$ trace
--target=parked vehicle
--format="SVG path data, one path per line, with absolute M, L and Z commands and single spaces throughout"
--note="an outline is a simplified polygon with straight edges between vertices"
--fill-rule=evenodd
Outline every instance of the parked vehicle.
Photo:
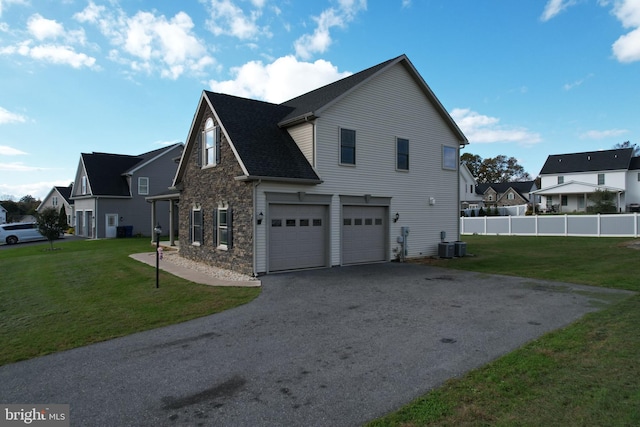
M 4 224 L 0 225 L 0 242 L 5 242 L 10 245 L 20 242 L 24 242 L 42 240 L 48 240 L 38 230 L 36 222 L 30 222 L 28 223 L 18 223 Z

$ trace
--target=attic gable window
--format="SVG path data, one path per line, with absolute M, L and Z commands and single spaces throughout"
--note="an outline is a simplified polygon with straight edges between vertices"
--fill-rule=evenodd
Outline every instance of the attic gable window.
M 356 131 L 349 129 L 344 129 L 340 128 L 340 163 L 348 165 L 356 165 Z
M 220 130 L 217 125 L 216 127 L 212 118 L 208 118 L 205 123 L 203 135 L 204 144 L 203 149 L 203 166 L 212 166 L 218 164 L 220 161 Z
M 87 178 L 86 176 L 82 176 L 81 179 L 81 193 L 82 195 L 86 195 L 87 193 Z

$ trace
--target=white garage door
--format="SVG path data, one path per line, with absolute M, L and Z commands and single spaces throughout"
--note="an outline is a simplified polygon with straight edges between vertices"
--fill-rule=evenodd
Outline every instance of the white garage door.
M 327 207 L 322 205 L 288 205 L 270 204 L 269 209 L 269 271 L 275 271 L 319 267 L 326 266 L 327 231 L 326 216 Z
M 343 264 L 365 263 L 370 262 L 387 261 L 386 240 L 386 207 L 358 206 L 343 206 L 342 239 L 342 254 Z

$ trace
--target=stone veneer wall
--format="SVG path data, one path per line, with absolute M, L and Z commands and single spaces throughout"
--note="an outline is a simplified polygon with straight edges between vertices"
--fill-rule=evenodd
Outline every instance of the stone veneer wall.
M 201 147 L 196 147 L 191 151 L 187 167 L 183 179 L 183 189 L 181 193 L 179 205 L 179 230 L 180 254 L 192 260 L 250 275 L 253 275 L 253 190 L 251 182 L 240 182 L 233 178 L 243 173 L 223 133 L 221 137 L 221 162 L 214 167 L 202 168 L 198 165 L 198 156 L 201 156 Z M 213 244 L 213 211 L 226 201 L 233 212 L 232 232 L 233 236 L 232 248 L 228 250 L 217 249 Z M 197 205 L 201 206 L 203 218 L 203 245 L 195 246 L 190 243 L 190 220 L 192 208 Z M 208 109 L 199 125 L 198 132 L 202 132 L 207 118 L 211 117 L 215 123 L 215 118 Z

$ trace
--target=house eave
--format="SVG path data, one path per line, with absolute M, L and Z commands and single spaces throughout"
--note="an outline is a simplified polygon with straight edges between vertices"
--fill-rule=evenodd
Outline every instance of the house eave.
M 317 185 L 323 183 L 323 180 L 319 179 L 297 178 L 279 177 L 267 176 L 245 175 L 241 175 L 233 178 L 237 181 L 242 181 L 246 182 L 253 181 L 261 181 L 278 182 L 300 184 L 306 184 Z

